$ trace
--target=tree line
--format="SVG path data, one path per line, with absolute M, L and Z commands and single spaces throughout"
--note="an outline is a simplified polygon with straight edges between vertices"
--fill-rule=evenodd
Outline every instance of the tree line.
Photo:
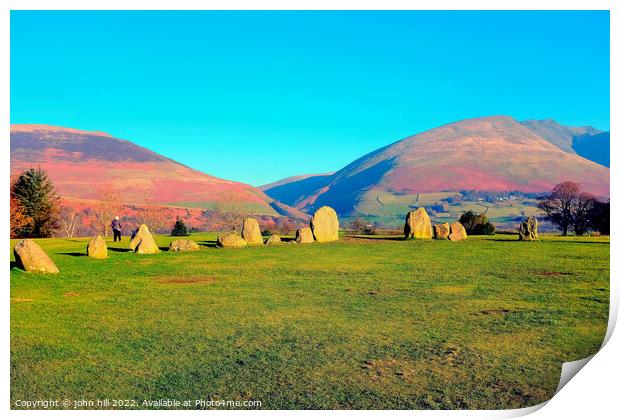
M 92 206 L 81 209 L 63 202 L 44 169 L 38 168 L 30 168 L 11 181 L 10 196 L 10 238 L 50 237 L 56 235 L 72 237 L 81 233 L 100 234 L 106 237 L 111 233 L 111 222 L 115 216 L 125 213 L 121 220 L 125 228 L 132 224 L 136 227 L 144 222 L 152 232 L 168 232 L 173 236 L 185 236 L 195 229 L 187 226 L 180 216 L 149 200 L 145 201 L 138 205 L 123 203 L 122 192 L 110 184 L 102 186 L 97 193 L 98 199 Z M 213 211 L 204 210 L 202 215 L 206 220 L 202 230 L 225 230 L 240 231 L 243 220 L 251 215 L 243 204 L 243 197 L 234 191 L 224 200 L 218 201 Z M 285 217 L 281 217 L 269 225 L 271 230 L 283 233 L 290 233 L 302 225 L 301 221 Z
M 22 172 L 19 176 L 12 180 L 10 191 L 10 238 L 40 238 L 51 237 L 58 233 L 68 237 L 75 236 L 81 227 L 87 227 L 89 231 L 108 236 L 111 231 L 110 223 L 115 216 L 120 214 L 125 206 L 121 192 L 110 185 L 106 185 L 98 192 L 99 198 L 91 208 L 80 210 L 72 206 L 64 205 L 53 184 L 50 180 L 45 170 L 38 168 L 32 168 Z M 146 201 L 138 207 L 132 206 L 136 216 L 136 224 L 146 223 L 152 231 L 159 231 L 171 228 L 174 221 L 153 202 Z M 177 222 L 172 228 L 176 236 L 185 235 L 189 229 L 178 217 Z M 89 220 L 88 226 L 82 226 L 85 215 Z
M 564 237 L 571 231 L 576 235 L 583 235 L 590 231 L 598 232 L 603 235 L 609 235 L 610 231 L 610 201 L 600 201 L 593 195 L 582 190 L 580 184 L 568 181 L 556 185 L 548 196 L 542 198 L 538 203 L 538 207 L 546 213 L 548 220 L 558 227 Z

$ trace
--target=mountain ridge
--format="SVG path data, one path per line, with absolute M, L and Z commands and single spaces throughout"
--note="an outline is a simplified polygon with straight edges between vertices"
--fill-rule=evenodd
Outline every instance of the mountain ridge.
M 15 175 L 21 171 L 33 167 L 39 166 L 46 170 L 61 195 L 68 198 L 87 199 L 97 199 L 100 190 L 111 184 L 121 192 L 125 202 L 136 204 L 147 201 L 163 205 L 180 205 L 185 207 L 212 208 L 219 202 L 238 202 L 257 214 L 280 215 L 270 204 L 274 201 L 260 190 L 249 185 L 212 176 L 187 166 L 127 140 L 116 138 L 106 133 L 35 124 L 13 124 L 11 128 L 11 174 Z
M 610 165 L 609 131 L 605 132 L 588 125 L 579 127 L 565 126 L 552 119 L 546 119 L 542 120 L 529 120 L 521 121 L 521 123 L 543 138 L 567 152 L 574 153 L 578 155 L 607 167 L 611 166 Z
M 367 190 L 385 191 L 395 194 L 406 194 L 469 190 L 541 192 L 549 191 L 555 184 L 567 180 L 583 183 L 585 189 L 599 195 L 609 195 L 609 169 L 576 154 L 565 151 L 509 116 L 494 116 L 468 119 L 448 124 L 410 136 L 368 153 L 331 175 L 322 177 L 309 177 L 273 188 L 265 189 L 267 195 L 308 212 L 321 205 L 332 205 L 342 214 L 354 214 L 356 205 Z

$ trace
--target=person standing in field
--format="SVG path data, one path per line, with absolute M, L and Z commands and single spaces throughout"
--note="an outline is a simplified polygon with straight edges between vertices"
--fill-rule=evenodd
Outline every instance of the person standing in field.
M 113 232 L 114 238 L 114 242 L 116 242 L 118 237 L 118 241 L 121 241 L 121 232 L 122 226 L 119 219 L 119 216 L 116 216 L 112 222 L 111 225 Z

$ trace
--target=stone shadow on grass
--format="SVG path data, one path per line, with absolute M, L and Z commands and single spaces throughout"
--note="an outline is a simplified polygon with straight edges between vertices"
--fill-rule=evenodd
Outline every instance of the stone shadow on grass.
M 60 252 L 62 253 L 57 253 L 55 254 L 62 255 L 67 255 L 77 257 L 87 256 L 87 254 L 82 252 Z
M 121 253 L 126 252 L 132 252 L 130 248 L 127 248 L 111 247 L 106 248 L 110 251 L 115 252 Z
M 341 237 L 343 239 L 349 238 L 353 239 L 366 240 L 371 240 L 394 241 L 406 241 L 409 239 L 407 239 L 403 236 L 379 236 L 381 235 L 376 236 L 354 235 L 346 235 Z
M 205 240 L 197 242 L 199 245 L 211 248 L 216 248 L 217 246 L 217 241 L 212 240 L 206 241 L 208 240 Z

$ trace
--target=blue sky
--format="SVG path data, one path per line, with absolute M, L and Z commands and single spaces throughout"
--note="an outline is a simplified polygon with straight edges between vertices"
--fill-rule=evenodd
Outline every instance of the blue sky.
M 42 123 L 105 132 L 129 140 L 212 175 L 258 185 L 296 174 L 335 171 L 366 153 L 417 132 L 465 118 L 492 115 L 510 115 L 518 119 L 551 118 L 568 125 L 589 125 L 609 130 L 609 12 L 569 12 L 475 12 L 120 12 L 12 11 L 11 16 L 11 123 Z

